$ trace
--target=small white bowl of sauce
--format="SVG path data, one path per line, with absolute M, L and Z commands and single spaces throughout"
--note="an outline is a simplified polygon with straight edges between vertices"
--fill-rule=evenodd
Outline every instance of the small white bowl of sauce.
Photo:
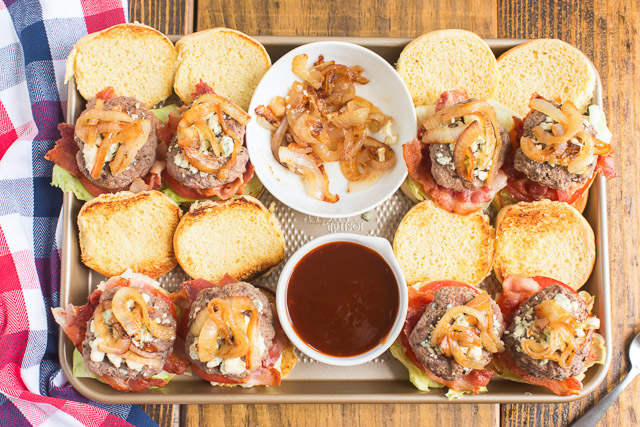
M 280 321 L 285 333 L 293 344 L 306 355 L 322 363 L 340 366 L 350 366 L 365 363 L 381 355 L 396 340 L 404 324 L 408 303 L 408 292 L 406 283 L 389 242 L 383 238 L 344 233 L 326 235 L 315 239 L 300 248 L 287 262 L 280 276 L 276 296 L 276 303 Z

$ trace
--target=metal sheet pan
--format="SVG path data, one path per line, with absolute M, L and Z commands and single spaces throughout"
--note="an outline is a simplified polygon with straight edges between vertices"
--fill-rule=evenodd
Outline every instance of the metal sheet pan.
M 420 392 L 409 382 L 407 371 L 387 352 L 377 359 L 364 365 L 346 368 L 334 367 L 316 362 L 299 353 L 299 363 L 279 387 L 232 388 L 214 387 L 196 377 L 178 376 L 162 389 L 153 389 L 138 393 L 121 393 L 93 379 L 72 377 L 72 343 L 61 332 L 59 340 L 59 355 L 62 367 L 73 386 L 87 398 L 109 403 L 173 404 L 252 403 L 523 403 L 530 402 L 553 403 L 567 402 L 581 398 L 592 392 L 605 377 L 611 362 L 611 332 L 606 190 L 605 179 L 599 176 L 590 191 L 589 202 L 584 213 L 595 232 L 597 255 L 595 267 L 584 289 L 597 297 L 593 311 L 601 320 L 600 332 L 608 342 L 606 364 L 591 367 L 583 381 L 584 387 L 579 395 L 566 397 L 558 396 L 541 387 L 511 382 L 495 377 L 488 386 L 489 392 L 448 401 L 444 395 L 446 389 L 433 389 L 428 392 Z M 379 207 L 371 211 L 371 218 L 367 221 L 361 216 L 338 219 L 323 219 L 299 213 L 280 203 L 266 192 L 260 198 L 265 205 L 276 202 L 275 213 L 282 226 L 286 241 L 285 260 L 306 242 L 319 235 L 336 232 L 351 232 L 381 236 L 391 240 L 400 221 L 413 204 L 399 191 Z M 105 278 L 81 264 L 78 241 L 77 216 L 82 203 L 74 198 L 72 192 L 64 195 L 63 213 L 64 217 L 60 304 L 65 307 L 69 302 L 78 305 L 85 303 L 87 295 Z M 402 49 L 412 39 L 386 38 L 333 38 L 360 44 L 376 52 L 392 64 L 396 61 Z M 281 37 L 257 37 L 265 46 L 274 61 L 291 49 L 302 44 L 328 38 Z M 68 122 L 72 124 L 85 106 L 72 79 L 68 88 Z M 187 275 L 178 267 L 160 280 L 167 289 L 176 290 Z M 491 39 L 486 41 L 497 56 L 524 41 L 520 40 Z M 259 281 L 274 288 L 282 265 L 269 276 Z M 592 103 L 602 105 L 601 83 L 599 78 Z

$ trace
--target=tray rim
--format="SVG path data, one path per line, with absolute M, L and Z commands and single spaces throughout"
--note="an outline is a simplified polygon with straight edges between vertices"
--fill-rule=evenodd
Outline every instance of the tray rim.
M 124 393 L 107 394 L 95 389 L 92 384 L 105 386 L 92 379 L 73 377 L 69 355 L 74 347 L 59 328 L 58 355 L 63 372 L 75 389 L 87 398 L 105 403 L 164 404 L 220 404 L 311 403 L 482 403 L 564 403 L 584 398 L 596 389 L 605 378 L 610 368 L 612 356 L 611 336 L 610 275 L 608 247 L 608 221 L 606 179 L 599 175 L 589 194 L 590 204 L 597 201 L 595 225 L 590 223 L 595 232 L 597 257 L 592 276 L 599 270 L 602 295 L 598 295 L 599 305 L 602 311 L 600 332 L 606 340 L 606 359 L 604 365 L 591 367 L 600 371 L 578 395 L 568 396 L 558 396 L 544 392 L 540 394 L 532 393 L 486 393 L 475 395 L 467 395 L 461 399 L 449 400 L 438 389 L 433 392 L 421 392 L 416 389 L 409 393 L 357 393 L 340 394 L 326 393 L 304 394 L 252 393 L 214 393 L 208 394 Z M 354 43 L 367 47 L 386 48 L 397 48 L 411 42 L 412 38 L 333 37 L 253 36 L 264 45 L 296 46 L 316 41 L 336 40 Z M 68 239 L 72 232 L 74 205 L 77 201 L 72 192 L 67 192 L 63 198 L 63 244 L 61 255 L 60 306 L 69 304 L 69 287 L 74 270 L 72 264 Z M 497 39 L 484 39 L 492 50 L 507 49 L 529 41 L 525 39 Z M 78 94 L 73 76 L 67 87 L 67 123 L 75 123 L 73 98 Z M 603 106 L 601 79 L 597 70 L 589 60 L 596 75 L 596 88 L 593 100 L 595 105 Z M 408 380 L 369 380 L 369 382 L 404 383 Z M 183 36 L 169 35 L 169 39 L 174 43 Z

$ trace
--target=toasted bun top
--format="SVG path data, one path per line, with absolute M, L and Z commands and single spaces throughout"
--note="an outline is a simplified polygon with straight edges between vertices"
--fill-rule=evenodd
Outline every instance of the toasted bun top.
M 185 36 L 177 42 L 176 47 L 178 54 L 178 68 L 176 73 L 174 87 L 175 91 L 185 104 L 189 104 L 192 100 L 191 95 L 194 91 L 197 83 L 202 80 L 214 89 L 217 93 L 230 99 L 246 111 L 249 106 L 254 91 L 262 77 L 271 65 L 271 60 L 264 46 L 252 38 L 241 32 L 226 28 L 213 28 Z
M 158 191 L 146 191 L 140 193 L 122 192 L 101 195 L 85 203 L 78 214 L 79 237 L 82 261 L 90 268 L 108 277 L 119 275 L 129 268 L 135 272 L 144 274 L 153 278 L 157 278 L 173 269 L 177 264 L 172 245 L 173 235 L 181 216 L 181 210 L 175 202 L 163 193 Z
M 211 281 L 217 281 L 228 274 L 240 281 L 248 281 L 267 273 L 284 258 L 284 238 L 279 224 L 272 212 L 266 209 L 259 200 L 248 196 L 242 196 L 222 202 L 208 201 L 192 205 L 190 211 L 184 215 L 176 230 L 173 241 L 175 253 L 179 263 L 186 273 L 193 278 L 201 278 Z
M 498 101 L 513 109 L 523 118 L 529 111 L 528 103 L 534 93 L 561 103 L 569 99 L 580 111 L 586 110 L 594 94 L 596 83 L 596 74 L 590 62 L 582 52 L 569 44 L 557 39 L 537 39 L 515 47 L 506 52 L 497 59 L 500 72 L 500 81 L 496 94 Z
M 86 99 L 92 98 L 99 92 L 109 86 L 113 87 L 117 96 L 131 96 L 151 107 L 171 95 L 176 63 L 177 54 L 172 42 L 160 32 L 146 25 L 135 23 L 133 24 L 119 24 L 98 32 L 82 37 L 73 48 L 66 62 L 65 84 L 74 74 L 79 92 Z
M 487 44 L 478 35 L 464 30 L 450 29 L 429 32 L 417 38 L 408 44 L 401 53 L 396 66 L 398 72 L 408 88 L 415 106 L 434 104 L 438 96 L 444 91 L 455 89 L 464 89 L 471 98 L 486 100 L 494 94 L 498 81 L 499 74 L 495 56 Z
M 415 205 L 403 218 L 396 232 L 393 243 L 394 253 L 400 265 L 408 285 L 423 283 L 439 280 L 454 280 L 477 286 L 490 272 L 493 256 L 494 238 L 494 231 L 487 216 L 479 211 L 465 216 L 451 213 L 439 207 L 431 199 Z
M 596 254 L 594 233 L 586 219 L 574 208 L 567 203 L 544 200 L 531 203 L 520 203 L 504 207 L 498 214 L 496 221 L 496 247 L 494 259 L 494 271 L 500 281 L 509 276 L 520 276 L 525 277 L 544 276 L 556 279 L 576 289 L 584 285 L 589 277 L 595 261 Z

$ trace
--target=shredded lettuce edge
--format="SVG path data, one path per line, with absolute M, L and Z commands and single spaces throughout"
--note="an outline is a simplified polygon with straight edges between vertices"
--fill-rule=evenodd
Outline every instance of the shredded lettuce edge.
M 179 114 L 180 112 L 178 106 L 175 104 L 171 104 L 164 107 L 151 110 L 154 115 L 155 115 L 157 119 L 164 123 L 168 120 L 169 114 L 172 112 Z
M 88 201 L 94 198 L 94 197 L 86 188 L 79 179 L 71 174 L 57 164 L 53 168 L 51 185 L 61 189 L 64 193 L 69 192 L 73 192 L 76 198 L 83 201 Z
M 264 187 L 260 180 L 254 175 L 247 183 L 244 188 L 243 195 L 251 196 L 256 198 L 264 191 Z M 169 186 L 165 188 L 160 190 L 177 203 L 179 204 L 188 203 L 195 203 L 201 200 L 187 198 L 182 196 Z M 213 197 L 212 200 L 221 200 L 217 197 Z M 233 198 L 239 196 L 231 196 Z

